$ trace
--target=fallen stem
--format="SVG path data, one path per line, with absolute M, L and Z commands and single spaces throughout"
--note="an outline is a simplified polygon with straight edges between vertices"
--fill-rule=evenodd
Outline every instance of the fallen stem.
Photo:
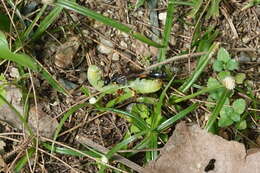
M 150 70 L 159 66 L 167 64 L 172 62 L 175 61 L 188 58 L 196 57 L 201 56 L 207 54 L 207 52 L 197 52 L 199 53 L 195 53 L 187 54 L 183 55 L 175 56 L 166 60 L 152 65 L 146 68 L 146 70 Z

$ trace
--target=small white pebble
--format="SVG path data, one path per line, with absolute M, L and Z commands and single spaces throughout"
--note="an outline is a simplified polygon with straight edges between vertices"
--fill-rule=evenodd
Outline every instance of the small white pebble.
M 118 61 L 119 59 L 119 54 L 117 53 L 113 53 L 112 58 L 113 61 Z
M 127 43 L 122 40 L 121 42 L 120 40 L 120 46 L 124 48 L 127 48 Z
M 159 20 L 161 20 L 163 24 L 164 26 L 166 22 L 166 18 L 167 14 L 166 12 L 161 12 L 163 13 L 159 13 Z
M 108 40 L 102 39 L 100 40 L 101 44 L 100 45 L 99 44 L 97 48 L 99 52 L 105 54 L 109 54 L 113 52 L 113 48 L 114 46 L 112 42 Z
M 12 67 L 10 71 L 10 76 L 14 78 L 19 78 L 20 77 L 18 69 L 14 67 Z
M 91 104 L 95 104 L 97 101 L 98 100 L 94 97 L 91 97 L 89 100 L 90 105 Z

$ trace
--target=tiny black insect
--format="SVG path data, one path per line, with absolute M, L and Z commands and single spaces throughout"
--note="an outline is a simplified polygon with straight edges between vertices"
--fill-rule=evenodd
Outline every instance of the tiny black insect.
M 215 166 L 216 159 L 215 161 L 215 159 L 211 159 L 207 165 L 204 170 L 206 172 L 210 172 L 208 171 L 214 170 Z
M 152 72 L 146 73 L 135 74 L 123 75 L 116 74 L 111 77 L 112 78 L 105 77 L 104 80 L 105 85 L 110 84 L 108 83 L 114 82 L 118 84 L 126 84 L 128 80 L 132 80 L 136 78 L 151 78 L 162 79 L 166 78 L 166 74 L 164 73 L 153 71 Z

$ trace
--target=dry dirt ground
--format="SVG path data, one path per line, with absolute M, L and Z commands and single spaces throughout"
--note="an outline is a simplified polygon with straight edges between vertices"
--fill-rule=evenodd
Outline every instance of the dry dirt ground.
M 62 13 L 57 21 L 48 29 L 49 33 L 42 36 L 40 40 L 26 48 L 27 53 L 35 56 L 53 76 L 69 90 L 71 97 L 66 97 L 53 89 L 49 84 L 36 74 L 33 76 L 34 86 L 38 97 L 37 101 L 40 108 L 50 116 L 59 120 L 63 112 L 86 98 L 80 90 L 81 85 L 87 87 L 93 91 L 86 79 L 86 72 L 89 65 L 94 64 L 102 68 L 105 77 L 109 78 L 114 75 L 127 75 L 140 72 L 146 67 L 156 62 L 157 49 L 146 45 L 135 40 L 124 33 L 71 11 L 67 10 Z M 251 83 L 253 90 L 259 98 L 260 80 L 260 6 L 241 11 L 244 2 L 225 1 L 229 3 L 221 3 L 220 16 L 216 19 L 207 20 L 203 18 L 200 23 L 206 27 L 214 25 L 220 33 L 216 40 L 231 53 L 232 57 L 236 58 L 240 64 L 239 72 L 246 73 L 247 79 Z M 64 143 L 75 148 L 82 149 L 80 144 L 76 137 L 82 135 L 102 146 L 109 149 L 122 140 L 130 124 L 124 119 L 113 113 L 101 113 L 90 108 L 84 108 L 76 112 L 65 124 L 57 141 Z M 160 27 L 151 27 L 149 16 L 150 11 L 146 5 L 134 11 L 135 0 L 79 0 L 78 3 L 104 15 L 115 19 L 131 27 L 149 37 L 154 37 L 153 30 L 163 31 L 163 20 L 158 19 Z M 191 40 L 194 30 L 194 21 L 185 16 L 190 9 L 184 6 L 176 8 L 170 43 L 170 47 L 166 57 L 171 57 L 185 51 L 193 52 L 190 48 Z M 233 139 L 239 136 L 239 141 L 245 144 L 247 149 L 260 144 L 259 127 L 250 127 L 238 136 L 229 128 L 223 129 L 220 135 L 227 139 Z M 35 172 L 72 172 L 63 163 L 50 158 L 47 154 L 40 153 L 37 166 Z M 98 172 L 98 166 L 94 161 L 85 158 L 54 154 L 59 158 L 73 167 L 84 172 Z M 196 58 L 175 61 L 169 65 L 176 75 L 176 79 L 183 79 L 191 73 L 196 64 Z M 194 114 L 186 118 L 186 122 L 192 122 L 203 125 L 205 111 L 201 109 Z M 18 143 L 5 138 L 5 156 L 16 148 Z M 166 1 L 161 1 L 155 10 L 160 17 L 166 11 Z M 1 123 L 0 133 L 17 132 L 11 126 Z M 210 76 L 215 75 L 210 67 L 199 82 L 203 83 Z M 14 154 L 10 154 L 6 160 L 7 164 L 12 163 L 19 150 Z M 134 158 L 130 158 L 142 164 L 143 153 Z M 117 107 L 123 109 L 134 100 L 132 100 Z M 12 68 L 8 68 L 7 74 L 12 81 Z M 171 113 L 172 110 L 165 108 L 165 112 Z M 23 172 L 30 172 L 27 166 Z M 107 100 L 114 96 L 107 96 Z M 33 2 L 28 0 L 28 4 Z M 245 97 L 241 92 L 241 97 Z M 17 135 L 12 137 L 17 139 Z M 117 163 L 112 163 L 115 167 Z

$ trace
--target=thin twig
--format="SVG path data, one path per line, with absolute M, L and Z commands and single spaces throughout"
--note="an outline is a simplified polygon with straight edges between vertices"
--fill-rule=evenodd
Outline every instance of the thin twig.
M 229 24 L 232 32 L 233 32 L 233 38 L 236 39 L 239 37 L 235 27 L 231 19 L 228 15 L 225 8 L 220 8 L 221 11 Z
M 171 58 L 167 59 L 166 60 L 152 65 L 146 68 L 147 71 L 162 65 L 164 65 L 172 62 L 175 61 L 188 58 L 196 57 L 201 56 L 206 54 L 208 52 L 197 52 L 199 53 L 184 54 L 186 55 L 175 56 Z
M 89 139 L 88 138 L 88 137 L 82 134 L 76 136 L 76 140 L 80 143 L 88 146 L 98 151 L 103 153 L 107 153 L 109 150 L 106 148 L 96 143 Z M 117 161 L 123 164 L 136 171 L 140 173 L 143 172 L 143 168 L 137 164 L 127 159 L 120 155 L 116 154 L 112 157 L 115 161 Z

